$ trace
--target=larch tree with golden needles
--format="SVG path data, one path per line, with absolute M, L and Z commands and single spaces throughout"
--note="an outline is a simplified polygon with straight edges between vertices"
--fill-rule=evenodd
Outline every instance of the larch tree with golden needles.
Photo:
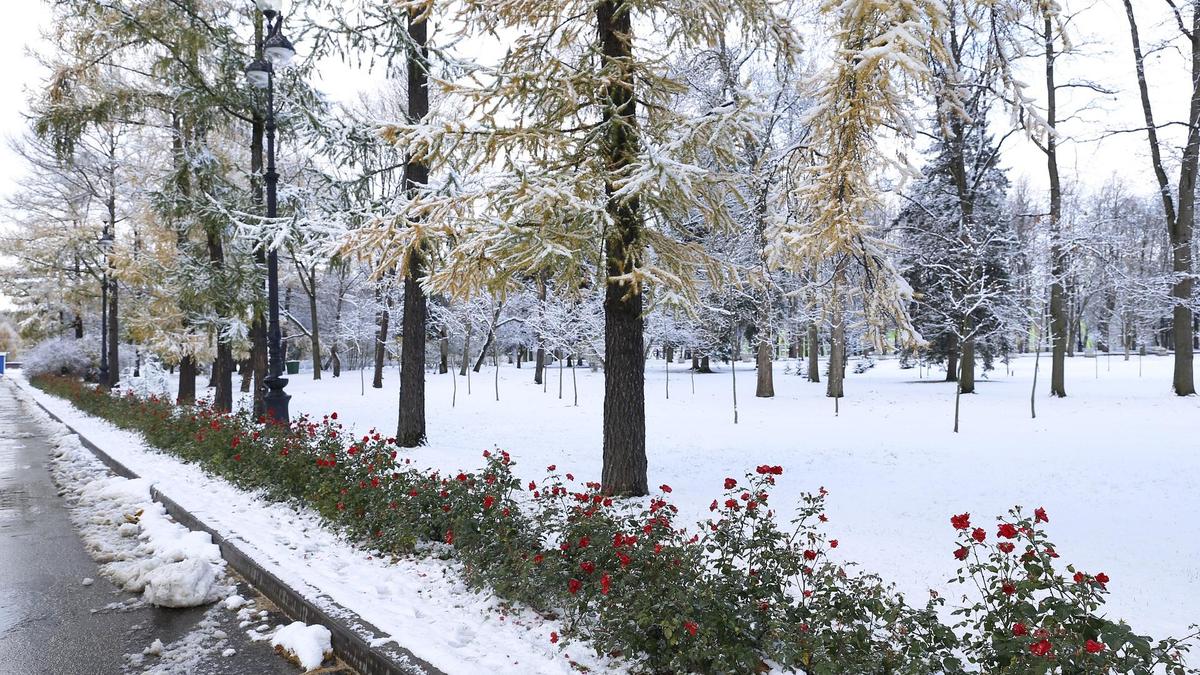
M 816 83 L 814 106 L 809 117 L 811 144 L 795 156 L 794 183 L 787 196 L 791 212 L 787 220 L 772 228 L 772 256 L 775 263 L 802 273 L 821 268 L 829 273 L 823 282 L 831 342 L 827 396 L 842 398 L 846 349 L 846 312 L 849 296 L 856 291 L 866 319 L 868 335 L 881 347 L 887 328 L 894 326 L 900 342 L 909 344 L 921 341 L 906 312 L 912 291 L 892 262 L 891 245 L 871 224 L 871 215 L 881 207 L 879 185 L 881 166 L 907 173 L 912 171 L 903 158 L 882 148 L 879 136 L 887 129 L 902 139 L 914 136 L 913 92 L 929 83 L 928 51 L 941 49 L 933 37 L 945 18 L 943 3 L 933 0 L 826 0 L 820 10 L 832 20 L 836 50 L 831 63 Z M 857 280 L 857 289 L 851 287 L 851 279 Z
M 445 191 L 412 194 L 407 217 L 360 234 L 357 246 L 383 246 L 406 275 L 417 251 L 440 250 L 442 259 L 424 281 L 434 291 L 461 297 L 484 288 L 502 294 L 518 280 L 545 276 L 563 289 L 603 283 L 605 327 L 602 484 L 609 495 L 640 495 L 648 493 L 644 399 L 644 317 L 647 296 L 695 299 L 697 270 L 714 280 L 729 272 L 680 234 L 689 221 L 701 219 L 714 228 L 735 226 L 730 214 L 738 140 L 746 137 L 758 114 L 744 102 L 702 111 L 679 111 L 670 104 L 685 87 L 669 74 L 668 56 L 705 46 L 729 28 L 772 58 L 789 58 L 799 50 L 798 37 L 773 0 L 738 0 L 723 3 L 677 0 L 630 2 L 623 0 L 469 0 L 458 6 L 453 22 L 480 43 L 503 35 L 502 56 L 456 80 L 441 82 L 448 105 L 430 117 L 385 128 L 385 136 L 436 172 L 470 176 L 452 195 Z

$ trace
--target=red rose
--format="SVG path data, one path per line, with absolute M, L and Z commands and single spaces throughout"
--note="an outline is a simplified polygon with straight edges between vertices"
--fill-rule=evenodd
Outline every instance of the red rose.
M 1088 577 L 1084 573 L 1080 572 L 1076 572 L 1073 578 L 1075 583 L 1080 584 L 1084 583 Z
M 535 564 L 540 564 L 544 561 L 544 556 L 541 554 L 536 554 L 533 558 L 534 565 Z
M 601 585 L 601 593 L 606 595 L 610 592 L 611 578 L 609 574 L 603 574 L 600 581 Z
M 559 636 L 557 632 L 552 631 L 550 635 L 550 641 L 552 644 L 556 644 L 559 640 Z
M 1045 656 L 1049 655 L 1052 649 L 1051 643 L 1045 639 L 1044 639 L 1031 645 L 1030 648 L 1031 653 L 1036 656 Z
M 972 532 L 971 537 L 977 542 L 981 543 L 985 541 L 986 537 L 986 532 L 981 528 L 975 528 Z
M 1085 646 L 1086 651 L 1090 653 L 1099 653 L 1105 650 L 1106 646 L 1102 643 L 1090 639 L 1086 641 Z
M 556 465 L 551 464 L 547 468 L 547 472 L 552 472 L 556 470 Z
M 582 583 L 578 580 L 573 578 L 568 581 L 568 589 L 570 593 L 574 595 L 578 592 L 582 585 Z
M 593 562 L 587 561 L 582 561 L 580 565 L 581 570 L 589 574 L 593 573 L 595 570 L 595 566 Z
M 1002 592 L 1007 595 L 1011 595 L 1015 593 L 1016 589 L 1015 585 L 1010 582 L 1004 582 L 1002 585 Z
M 710 505 L 709 510 L 713 511 L 717 510 L 718 506 L 718 502 L 714 499 Z
M 1095 576 L 1095 580 L 1102 585 L 1108 584 L 1109 580 L 1109 576 L 1102 572 Z
M 1049 522 L 1048 517 L 1044 508 L 1040 507 L 1035 510 L 1035 522 Z
M 809 549 L 804 551 L 803 555 L 806 560 L 811 561 L 816 559 L 817 553 L 813 550 Z
M 587 548 L 590 544 L 590 538 L 586 536 L 580 538 L 578 545 L 579 548 Z
M 840 542 L 836 539 L 834 539 L 829 541 L 830 547 L 833 548 L 837 548 Z
M 1009 539 L 1017 538 L 1018 533 L 1017 528 L 1013 525 L 1008 523 L 1004 523 L 999 526 L 998 531 L 998 536 Z
M 965 547 L 961 547 L 954 552 L 955 558 L 961 561 L 966 559 L 970 551 Z
M 530 481 L 528 485 L 528 490 L 532 491 L 536 490 L 537 484 L 536 486 L 536 482 L 532 481 Z
M 1015 547 L 1011 542 L 1002 542 L 998 544 L 998 549 L 1005 553 L 1012 553 Z
M 627 555 L 623 553 L 619 553 L 618 556 L 619 561 L 622 567 L 627 567 L 631 562 L 631 558 Z
M 665 493 L 670 493 L 672 492 L 672 488 L 668 485 L 666 484 L 662 484 L 664 485 L 660 485 L 660 490 Z
M 737 482 L 735 479 L 727 477 L 724 481 L 724 486 L 726 490 L 732 489 L 737 486 Z
M 490 509 L 493 505 L 495 501 L 495 497 L 489 495 L 484 498 L 483 505 L 484 509 Z
M 454 535 L 452 530 L 447 530 L 444 536 L 445 543 L 451 545 L 453 544 L 454 539 Z
M 951 523 L 954 528 L 958 530 L 967 530 L 970 526 L 970 518 L 969 513 L 962 513 L 964 514 L 956 515 L 951 517 Z
M 329 419 L 334 420 L 338 419 L 337 418 L 337 413 L 330 413 L 329 418 Z
M 684 623 L 684 628 L 693 636 L 695 636 L 697 632 L 698 626 L 695 622 L 688 621 Z
M 1023 623 L 1018 622 L 1013 625 L 1012 630 L 1012 634 L 1015 636 L 1023 636 L 1027 634 L 1027 629 Z

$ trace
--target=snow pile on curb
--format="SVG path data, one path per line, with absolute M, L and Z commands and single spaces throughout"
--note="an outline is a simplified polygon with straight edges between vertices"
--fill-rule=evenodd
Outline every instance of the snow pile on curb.
M 326 627 L 319 625 L 307 625 L 302 622 L 295 622 L 277 630 L 271 641 L 272 646 L 289 660 L 298 663 L 306 672 L 320 668 L 324 661 L 332 655 L 331 633 Z
M 151 482 L 144 479 L 132 480 L 109 475 L 106 467 L 81 444 L 77 436 L 26 400 L 25 406 L 37 421 L 46 428 L 55 451 L 51 464 L 53 476 L 67 500 L 72 518 L 90 555 L 99 563 L 102 574 L 123 590 L 143 593 L 144 601 L 158 606 L 178 608 L 199 606 L 211 603 L 229 594 L 232 589 L 223 583 L 226 563 L 208 533 L 191 531 L 171 519 L 162 505 L 153 501 L 150 495 Z

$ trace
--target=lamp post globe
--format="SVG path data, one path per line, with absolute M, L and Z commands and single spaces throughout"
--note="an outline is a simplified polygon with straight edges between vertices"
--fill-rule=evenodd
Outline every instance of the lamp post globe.
M 290 65 L 296 54 L 294 47 L 290 41 L 282 34 L 281 30 L 277 27 L 276 31 L 268 37 L 264 43 L 264 54 L 273 64 L 281 68 L 285 68 Z

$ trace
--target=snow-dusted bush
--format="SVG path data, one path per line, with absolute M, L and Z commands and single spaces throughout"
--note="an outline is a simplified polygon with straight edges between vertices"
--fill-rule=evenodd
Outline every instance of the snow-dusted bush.
M 45 375 L 65 375 L 84 376 L 95 361 L 95 345 L 82 340 L 57 337 L 43 341 L 28 351 L 22 361 L 22 369 L 30 378 Z
M 129 391 L 140 398 L 147 398 L 154 396 L 170 399 L 172 388 L 168 373 L 157 360 L 151 359 L 141 364 L 138 377 L 134 377 L 131 368 L 127 368 L 123 374 L 121 386 L 125 391 Z

